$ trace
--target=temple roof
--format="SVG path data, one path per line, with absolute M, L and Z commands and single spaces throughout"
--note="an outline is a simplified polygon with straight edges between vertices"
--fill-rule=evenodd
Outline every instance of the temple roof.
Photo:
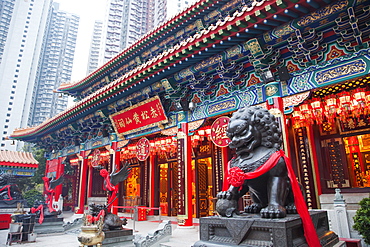
M 5 150 L 0 150 L 0 166 L 20 167 L 25 168 L 29 168 L 34 169 L 38 168 L 38 166 L 39 162 L 34 158 L 32 153 L 26 152 L 9 151 Z
M 49 119 L 38 126 L 34 127 L 29 127 L 25 129 L 16 129 L 11 136 L 11 138 L 24 138 L 28 136 L 43 132 L 47 129 L 51 128 L 57 128 L 67 124 L 79 114 L 81 118 L 94 108 L 106 105 L 114 100 L 115 96 L 134 89 L 142 87 L 150 82 L 155 76 L 159 75 L 163 72 L 168 70 L 171 66 L 183 61 L 188 61 L 188 57 L 192 57 L 193 54 L 198 54 L 205 50 L 209 52 L 219 52 L 211 47 L 225 40 L 229 40 L 239 32 L 239 28 L 245 28 L 249 23 L 246 19 L 255 12 L 275 3 L 275 1 L 264 1 L 256 5 L 255 3 L 252 7 L 246 7 L 221 21 L 221 20 L 184 41 L 170 49 L 161 53 L 144 64 L 139 66 L 78 102 L 64 111 Z M 241 36 L 251 36 L 246 31 Z M 198 59 L 203 59 L 200 55 Z M 254 23 L 249 24 L 254 26 Z
M 295 54 L 286 47 L 290 36 L 294 37 L 301 34 L 300 29 L 304 30 L 319 29 L 329 34 L 323 37 L 328 41 L 331 36 L 337 38 L 330 25 L 334 25 L 339 13 L 344 12 L 350 3 L 346 1 L 340 1 L 332 6 L 310 5 L 311 1 L 302 0 L 294 1 L 286 1 L 266 0 L 254 2 L 252 6 L 245 6 L 228 15 L 178 43 L 169 49 L 161 52 L 144 63 L 125 73 L 94 92 L 59 114 L 47 120 L 38 126 L 15 130 L 10 138 L 33 142 L 40 140 L 41 136 L 55 133 L 59 129 L 72 124 L 78 120 L 119 100 L 176 73 L 180 73 L 183 69 L 212 57 L 227 49 L 258 36 L 271 46 L 284 46 L 281 52 L 282 56 L 300 54 Z M 267 61 L 256 59 L 242 65 L 246 67 L 251 66 L 257 67 Z M 82 86 L 91 74 L 83 80 L 64 89 L 66 93 L 74 87 Z M 114 70 L 115 64 L 106 64 L 93 73 L 103 70 Z M 326 16 L 326 26 L 319 21 Z M 129 53 L 129 48 L 117 56 Z M 243 59 L 253 59 L 248 53 Z M 181 82 L 174 85 L 182 90 Z M 131 47 L 136 47 L 146 36 Z M 291 37 L 293 49 L 296 45 Z M 209 3 L 209 1 L 199 1 L 198 3 Z M 185 81 L 183 87 L 188 83 Z
M 133 44 L 120 52 L 120 53 L 96 70 L 92 72 L 80 81 L 69 83 L 64 83 L 54 92 L 62 92 L 66 93 L 81 89 L 82 88 L 88 87 L 89 83 L 98 80 L 107 72 L 108 72 L 116 65 L 127 59 L 132 58 L 140 51 L 142 52 L 144 48 L 149 46 L 153 44 L 156 40 L 161 39 L 169 33 L 175 29 L 191 20 L 194 16 L 198 15 L 213 6 L 220 3 L 219 1 L 213 0 L 198 0 L 192 5 L 185 9 L 184 11 L 180 12 L 165 22 L 146 34 Z

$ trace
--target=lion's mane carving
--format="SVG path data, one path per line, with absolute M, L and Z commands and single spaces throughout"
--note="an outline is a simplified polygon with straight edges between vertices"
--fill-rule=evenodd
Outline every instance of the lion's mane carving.
M 229 147 L 235 149 L 236 157 L 231 160 L 229 164 L 230 168 L 236 167 L 240 168 L 242 172 L 246 173 L 255 171 L 259 167 L 263 166 L 276 151 L 280 150 L 282 142 L 278 123 L 273 115 L 266 109 L 259 107 L 251 106 L 240 109 L 232 115 L 226 133 L 231 140 Z M 220 215 L 231 217 L 234 213 L 238 213 L 237 206 L 239 198 L 249 191 L 253 200 L 253 204 L 245 208 L 245 212 L 250 213 L 260 213 L 262 217 L 269 218 L 278 218 L 285 217 L 287 212 L 292 213 L 296 213 L 292 194 L 291 195 L 290 184 L 284 159 L 280 158 L 275 166 L 270 170 L 258 177 L 252 179 L 242 180 L 241 186 L 235 187 L 231 185 L 227 191 L 222 191 L 217 195 L 218 199 L 216 209 Z

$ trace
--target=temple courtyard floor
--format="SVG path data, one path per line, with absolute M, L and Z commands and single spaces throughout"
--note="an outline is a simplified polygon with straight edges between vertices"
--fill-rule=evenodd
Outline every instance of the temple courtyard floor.
M 124 216 L 128 218 L 126 228 L 133 229 L 133 233 L 136 238 L 146 237 L 149 232 L 156 230 L 162 221 L 170 220 L 172 228 L 172 235 L 169 241 L 160 246 L 170 247 L 172 246 L 181 247 L 189 247 L 199 240 L 199 219 L 193 219 L 193 227 L 178 227 L 176 217 L 168 217 L 148 216 L 147 221 L 135 221 L 129 218 L 131 216 Z M 68 230 L 62 233 L 44 234 L 37 234 L 36 241 L 34 242 L 11 243 L 12 246 L 28 247 L 51 247 L 49 246 L 68 247 L 79 246 L 80 242 L 76 239 L 80 231 L 79 226 Z M 5 229 L 0 231 L 0 247 L 8 246 L 6 243 L 9 230 Z M 65 223 L 69 222 L 73 222 L 76 217 L 76 215 L 71 212 L 63 212 L 64 220 Z

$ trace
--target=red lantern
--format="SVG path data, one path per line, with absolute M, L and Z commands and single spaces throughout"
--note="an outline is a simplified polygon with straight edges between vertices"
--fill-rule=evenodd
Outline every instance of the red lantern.
M 321 100 L 320 98 L 313 98 L 311 102 L 311 106 L 313 111 L 313 115 L 315 119 L 315 121 L 319 124 L 321 124 L 323 122 L 324 114 L 323 116 L 324 111 Z
M 335 116 L 336 118 L 337 108 L 337 97 L 336 99 L 335 95 L 330 95 L 325 98 L 326 104 L 326 109 L 325 113 L 327 117 L 330 122 L 334 122 Z
M 339 114 L 342 119 L 342 121 L 344 121 L 348 118 L 351 111 L 352 110 L 351 105 L 351 96 L 349 92 L 343 92 L 339 94 L 339 100 L 340 110 L 340 114 Z
M 311 105 L 309 104 L 303 104 L 299 106 L 299 109 L 302 115 L 306 122 L 307 121 L 312 122 L 313 119 L 312 118 Z
M 298 107 L 295 107 L 295 108 L 292 114 L 293 125 L 297 126 L 298 127 L 302 126 L 300 125 L 305 121 L 303 121 L 304 119 Z
M 357 112 L 357 114 L 364 114 L 364 112 L 366 104 L 365 100 L 366 96 L 365 89 L 363 88 L 359 88 L 355 89 L 353 96 L 354 99 L 357 104 L 355 105 L 355 109 Z

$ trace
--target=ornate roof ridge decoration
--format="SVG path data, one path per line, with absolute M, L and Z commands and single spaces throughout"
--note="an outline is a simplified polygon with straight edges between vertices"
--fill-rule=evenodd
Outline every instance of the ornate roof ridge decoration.
M 113 96 L 128 90 L 136 86 L 136 84 L 140 85 L 142 81 L 160 72 L 177 63 L 190 57 L 194 54 L 209 48 L 214 44 L 217 44 L 224 40 L 226 40 L 232 35 L 242 31 L 250 26 L 254 26 L 254 22 L 249 23 L 249 17 L 267 6 L 274 4 L 277 0 L 263 0 L 259 2 L 254 2 L 251 7 L 244 7 L 240 12 L 236 11 L 233 16 L 227 17 L 223 20 L 219 20 L 215 25 L 212 25 L 177 45 L 172 49 L 162 52 L 161 54 L 115 80 L 70 107 L 64 111 L 45 121 L 38 126 L 25 129 L 16 129 L 10 137 L 15 139 L 29 136 L 46 131 L 50 127 L 55 127 L 67 122 L 68 120 L 89 109 L 106 101 Z
M 56 92 L 60 92 L 67 91 L 74 88 L 87 83 L 91 79 L 92 79 L 98 74 L 104 71 L 109 71 L 110 66 L 122 59 L 123 55 L 127 58 L 131 56 L 138 50 L 143 48 L 149 44 L 153 42 L 153 39 L 157 39 L 170 31 L 176 26 L 180 25 L 180 22 L 187 23 L 187 19 L 191 19 L 190 15 L 193 15 L 200 12 L 205 9 L 214 2 L 219 2 L 215 0 L 197 0 L 194 4 L 190 6 L 181 12 L 178 13 L 168 20 L 162 24 L 150 31 L 133 44 L 123 50 L 113 58 L 107 62 L 98 69 L 92 72 L 83 79 L 79 81 L 72 83 L 64 83 L 60 85 Z M 212 2 L 207 5 L 205 4 L 208 2 Z
M 6 164 L 1 164 L 5 162 L 8 163 L 27 164 L 33 165 L 37 165 L 34 167 L 37 168 L 37 166 L 39 163 L 33 156 L 33 154 L 28 152 L 21 152 L 4 150 L 0 150 L 0 164 L 3 165 L 8 165 Z

